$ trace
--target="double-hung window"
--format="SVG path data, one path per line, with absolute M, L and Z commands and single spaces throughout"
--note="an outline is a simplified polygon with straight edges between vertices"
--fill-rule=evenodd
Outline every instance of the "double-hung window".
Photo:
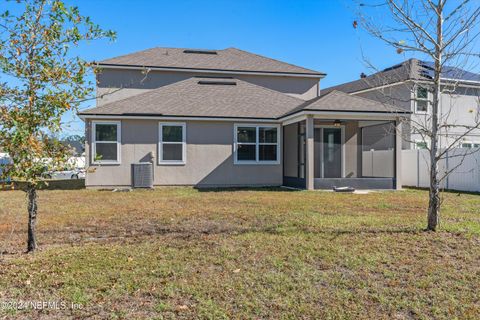
M 461 149 L 462 148 L 478 148 L 480 147 L 480 143 L 467 141 L 465 141 L 460 144 Z
M 270 125 L 247 125 L 239 124 L 235 126 L 235 144 L 234 149 L 235 153 L 234 162 L 237 164 L 279 164 L 279 127 Z
M 163 164 L 165 165 L 172 164 L 170 165 L 185 164 L 186 162 L 186 127 L 185 123 L 175 123 L 165 122 L 159 124 L 159 164 Z
M 427 89 L 423 87 L 417 86 L 415 93 L 416 94 L 415 99 L 415 112 L 418 113 L 427 113 L 428 109 L 429 100 L 428 99 L 428 91 Z
M 121 121 L 94 121 L 92 124 L 92 159 L 94 164 L 119 164 L 120 162 L 121 131 Z

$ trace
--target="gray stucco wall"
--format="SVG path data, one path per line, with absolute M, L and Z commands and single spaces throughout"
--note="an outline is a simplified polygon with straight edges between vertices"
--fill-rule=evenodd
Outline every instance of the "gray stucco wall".
M 285 150 L 284 155 L 284 175 L 288 177 L 298 177 L 298 123 L 294 123 L 283 127 L 284 133 L 284 146 Z
M 100 105 L 111 102 L 167 85 L 190 78 L 194 76 L 211 76 L 214 74 L 209 74 L 181 72 L 150 71 L 147 76 L 140 70 L 129 70 L 103 69 L 97 76 L 97 105 Z M 306 100 L 312 99 L 317 96 L 319 82 L 318 78 L 253 75 L 239 75 L 219 74 L 219 76 L 231 76 L 250 83 L 281 92 Z
M 145 161 L 151 151 L 155 155 L 154 174 L 154 185 L 192 185 L 201 187 L 218 186 L 263 186 L 267 185 L 278 186 L 282 184 L 282 167 L 281 162 L 277 165 L 235 165 L 233 159 L 233 146 L 234 122 L 186 121 L 186 136 L 187 148 L 185 165 L 159 165 L 157 157 L 158 153 L 158 120 L 121 120 L 121 165 L 92 165 L 91 160 L 91 148 L 90 144 L 91 120 L 86 120 L 87 136 L 86 154 L 88 166 L 86 181 L 86 187 L 119 186 L 131 186 L 131 165 L 136 162 Z

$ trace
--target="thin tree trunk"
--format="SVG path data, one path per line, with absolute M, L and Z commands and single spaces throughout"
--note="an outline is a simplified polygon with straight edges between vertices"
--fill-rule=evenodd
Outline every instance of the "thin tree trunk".
M 28 207 L 28 230 L 27 251 L 32 252 L 37 249 L 36 232 L 37 205 L 37 193 L 35 185 L 29 185 L 27 189 Z
M 438 160 L 437 156 L 438 152 L 438 129 L 439 125 L 438 120 L 438 115 L 440 99 L 441 89 L 440 83 L 441 79 L 443 40 L 443 7 L 442 0 L 439 0 L 437 7 L 437 41 L 435 51 L 435 64 L 432 107 L 432 130 L 430 156 L 430 177 L 429 200 L 427 230 L 435 231 L 439 222 L 440 206 L 440 188 L 438 178 Z
M 434 159 L 430 169 L 430 183 L 429 198 L 428 217 L 427 230 L 436 231 L 439 222 L 440 204 L 440 194 L 438 178 L 438 168 L 437 161 Z

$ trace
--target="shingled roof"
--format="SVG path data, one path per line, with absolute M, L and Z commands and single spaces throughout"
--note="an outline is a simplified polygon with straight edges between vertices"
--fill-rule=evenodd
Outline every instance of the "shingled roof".
M 428 81 L 433 79 L 433 63 L 422 61 L 415 59 L 410 59 L 401 63 L 385 69 L 381 71 L 360 79 L 324 89 L 323 92 L 327 93 L 331 91 L 336 90 L 348 93 L 353 93 L 367 89 L 395 83 L 410 80 L 423 80 Z M 447 80 L 454 80 L 460 82 L 480 82 L 480 75 L 458 68 L 445 66 L 442 71 L 441 78 Z
M 392 106 L 392 105 L 361 97 L 355 96 L 335 90 L 333 90 L 316 98 L 303 103 L 299 106 L 285 115 L 284 116 L 297 113 L 303 111 L 321 111 L 344 112 L 360 112 L 383 113 L 410 113 L 410 111 Z
M 78 115 L 85 116 L 93 116 L 97 115 L 106 116 L 160 116 L 183 117 L 234 118 L 263 119 L 277 120 L 289 115 L 305 111 L 365 112 L 385 112 L 408 113 L 407 111 L 380 102 L 351 95 L 338 91 L 334 91 L 306 102 L 300 99 L 285 94 L 237 79 L 227 78 L 209 78 L 193 77 L 188 79 L 140 94 L 83 111 Z
M 207 50 L 176 48 L 167 48 L 157 47 L 97 62 L 99 66 L 131 66 L 144 67 L 194 69 L 230 71 L 277 73 L 284 73 L 310 75 L 322 77 L 324 73 L 308 69 L 252 53 L 235 48 L 229 48 L 221 50 Z
M 80 115 L 134 115 L 204 117 L 212 117 L 253 118 L 274 119 L 293 109 L 305 101 L 300 99 L 237 79 L 204 78 L 193 77 L 188 79 L 121 100 L 103 105 L 81 112 Z

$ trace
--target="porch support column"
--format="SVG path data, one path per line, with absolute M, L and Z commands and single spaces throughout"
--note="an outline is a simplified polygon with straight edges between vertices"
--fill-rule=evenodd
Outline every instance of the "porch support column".
M 306 181 L 306 190 L 314 190 L 314 119 L 312 115 L 308 115 L 306 119 L 306 173 L 305 177 Z
M 395 122 L 395 176 L 395 180 L 396 190 L 401 190 L 402 188 L 402 136 L 403 138 L 402 131 L 402 122 L 400 118 L 397 118 Z

